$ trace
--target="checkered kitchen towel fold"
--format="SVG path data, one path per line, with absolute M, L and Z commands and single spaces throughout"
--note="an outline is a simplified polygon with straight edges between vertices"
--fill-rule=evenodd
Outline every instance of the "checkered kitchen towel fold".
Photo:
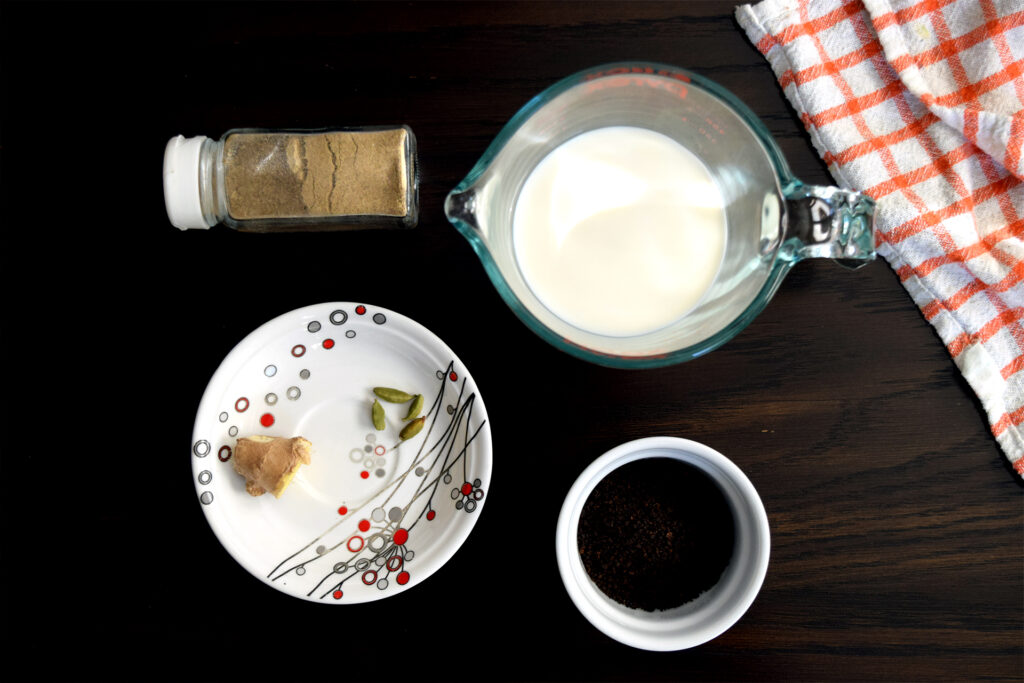
M 839 185 L 866 192 L 877 200 L 878 252 L 886 259 L 938 334 L 983 405 L 996 438 L 1017 474 L 1024 476 L 1024 194 L 1024 0 L 767 0 L 737 8 L 736 18 L 752 42 L 765 55 Z

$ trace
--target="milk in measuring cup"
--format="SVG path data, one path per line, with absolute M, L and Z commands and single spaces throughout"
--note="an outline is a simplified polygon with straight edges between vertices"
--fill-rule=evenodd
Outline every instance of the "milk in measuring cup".
M 537 298 L 553 313 L 573 325 L 589 332 L 611 336 L 632 336 L 646 333 L 671 324 L 696 306 L 712 283 L 721 264 L 725 245 L 726 223 L 723 198 L 707 168 L 688 149 L 663 134 L 637 127 L 615 126 L 591 130 L 568 140 L 549 153 L 530 173 L 516 202 L 513 219 L 513 248 L 522 275 Z

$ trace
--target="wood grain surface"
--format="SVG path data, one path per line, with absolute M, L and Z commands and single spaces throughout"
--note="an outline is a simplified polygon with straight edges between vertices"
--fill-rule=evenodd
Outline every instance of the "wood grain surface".
M 970 389 L 888 265 L 880 260 L 854 273 L 825 260 L 798 264 L 763 314 L 727 346 L 692 362 L 661 370 L 629 371 L 600 368 L 563 354 L 531 333 L 502 302 L 469 245 L 445 220 L 442 202 L 509 118 L 537 92 L 577 70 L 621 59 L 653 60 L 685 67 L 717 81 L 748 103 L 773 133 L 797 176 L 810 183 L 832 182 L 765 62 L 734 23 L 732 2 L 316 3 L 2 3 L 2 147 L 4 322 L 3 499 L 4 623 L 14 678 L 25 680 L 552 680 L 1022 680 L 1024 674 L 1024 498 Z M 491 489 L 474 532 L 449 564 L 422 585 L 383 602 L 341 607 L 308 604 L 268 589 L 234 562 L 210 531 L 196 498 L 188 456 L 195 413 L 206 383 L 229 349 L 260 324 L 293 308 L 330 300 L 367 302 L 402 312 L 442 337 L 473 373 L 491 418 L 495 462 Z M 762 591 L 748 613 L 726 634 L 694 650 L 658 654 L 631 649 L 601 635 L 572 605 L 558 577 L 553 529 L 565 492 L 588 463 L 619 443 L 653 434 L 700 440 L 736 461 L 762 494 L 772 532 L 771 561 Z M 421 166 L 421 223 L 415 230 L 251 236 L 220 228 L 179 233 L 165 219 L 160 176 L 164 143 L 175 134 L 217 136 L 239 126 L 298 127 L 408 123 L 418 137 Z

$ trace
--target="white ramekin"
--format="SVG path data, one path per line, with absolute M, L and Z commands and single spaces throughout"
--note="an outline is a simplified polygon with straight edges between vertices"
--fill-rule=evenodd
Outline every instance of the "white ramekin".
M 625 443 L 605 453 L 584 470 L 568 492 L 556 527 L 556 553 L 560 574 L 570 597 L 582 614 L 599 630 L 618 641 L 636 648 L 660 651 L 680 650 L 697 646 L 718 636 L 735 624 L 752 604 L 763 582 L 769 561 L 770 535 L 767 516 L 757 491 L 741 470 L 725 456 L 703 444 L 681 438 L 661 436 L 645 438 Z M 587 575 L 578 551 L 577 532 L 581 512 L 590 493 L 601 480 L 618 467 L 639 459 L 653 457 L 675 458 L 700 468 L 718 484 L 728 500 L 735 521 L 735 545 L 732 559 L 718 584 L 691 602 L 672 609 L 652 612 L 627 607 L 607 597 Z

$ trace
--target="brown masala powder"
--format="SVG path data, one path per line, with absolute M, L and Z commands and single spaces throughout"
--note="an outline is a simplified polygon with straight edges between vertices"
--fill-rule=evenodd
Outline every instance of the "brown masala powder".
M 224 143 L 224 183 L 230 215 L 236 219 L 292 218 L 365 215 L 404 216 L 408 213 L 409 173 L 407 154 L 407 131 L 402 128 L 376 131 L 309 133 L 238 133 L 228 136 Z

